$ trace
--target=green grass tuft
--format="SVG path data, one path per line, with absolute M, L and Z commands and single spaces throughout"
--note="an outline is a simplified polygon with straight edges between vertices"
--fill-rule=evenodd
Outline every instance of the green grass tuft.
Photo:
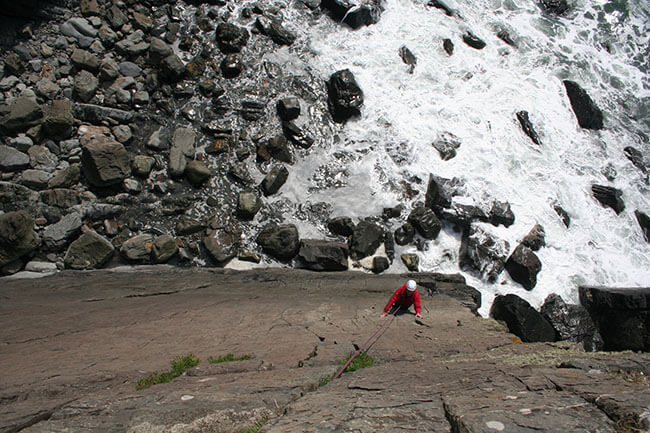
M 248 354 L 242 355 L 237 357 L 232 354 L 233 353 L 229 353 L 227 354 L 219 357 L 215 359 L 215 358 L 211 356 L 208 358 L 208 362 L 213 364 L 227 362 L 239 361 L 244 360 L 248 360 L 252 358 L 252 356 Z
M 350 364 L 345 370 L 344 372 L 352 372 L 364 368 L 370 367 L 374 365 L 374 359 L 364 351 L 359 354 Z M 352 354 L 343 360 L 339 361 L 339 365 L 343 365 L 354 355 Z
M 320 378 L 318 385 L 318 387 L 321 387 L 327 385 L 331 380 L 334 375 L 334 374 L 326 376 Z
M 166 383 L 171 381 L 182 374 L 187 370 L 199 364 L 200 360 L 192 354 L 176 357 L 171 363 L 172 370 L 156 375 L 154 374 L 139 380 L 136 386 L 137 390 L 145 389 L 156 384 Z
M 270 418 L 262 418 L 264 419 L 258 421 L 246 430 L 244 433 L 258 433 L 259 431 L 269 419 Z

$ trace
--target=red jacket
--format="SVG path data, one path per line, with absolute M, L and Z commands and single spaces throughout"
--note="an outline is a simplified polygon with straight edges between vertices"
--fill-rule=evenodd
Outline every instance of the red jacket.
M 409 292 L 406 287 L 406 283 L 404 285 L 396 290 L 388 303 L 385 308 L 383 312 L 388 312 L 396 301 L 404 310 L 414 304 L 416 314 L 420 314 L 421 310 L 420 295 L 416 288 L 416 290 L 412 292 Z

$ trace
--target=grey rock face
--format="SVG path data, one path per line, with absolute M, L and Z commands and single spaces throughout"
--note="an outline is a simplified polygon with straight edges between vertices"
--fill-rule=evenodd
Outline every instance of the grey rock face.
M 43 233 L 43 240 L 47 247 L 55 250 L 63 247 L 71 237 L 75 236 L 81 228 L 82 224 L 81 216 L 78 213 L 74 212 L 65 216 L 58 222 L 47 227 Z
M 40 240 L 34 229 L 34 222 L 31 216 L 25 211 L 19 211 L 15 212 L 10 212 L 0 215 L 0 267 L 10 263 L 37 248 L 40 244 Z
M 34 168 L 42 169 L 51 172 L 56 167 L 58 163 L 58 159 L 47 147 L 40 145 L 36 145 L 28 148 L 28 154 L 30 158 L 30 166 Z
M 171 47 L 161 39 L 152 36 L 149 48 L 149 60 L 151 64 L 158 65 L 164 59 L 174 53 Z
M 151 234 L 140 234 L 129 239 L 122 244 L 120 251 L 123 257 L 132 262 L 137 262 L 141 263 L 148 262 L 150 258 L 153 246 L 154 238 Z
M 256 21 L 256 27 L 259 29 L 261 33 L 271 38 L 277 45 L 291 45 L 296 40 L 297 36 L 293 33 L 284 27 L 280 21 L 276 19 L 271 19 L 264 17 L 258 17 Z
M 43 112 L 41 108 L 35 100 L 27 96 L 19 96 L 9 107 L 9 111 L 2 120 L 1 123 L 6 130 L 10 132 L 19 132 L 24 131 L 38 123 L 43 116 Z
M 12 171 L 21 170 L 29 166 L 30 160 L 29 156 L 19 151 L 12 147 L 4 145 L 0 145 L 0 168 L 4 171 Z
M 93 231 L 88 231 L 83 234 L 69 246 L 64 259 L 65 264 L 67 268 L 83 270 L 99 268 L 105 264 L 113 255 L 115 249 L 110 241 Z
M 348 246 L 343 243 L 319 240 L 307 239 L 300 240 L 300 247 L 298 255 L 298 259 L 305 268 L 316 271 L 343 271 L 348 269 L 348 257 L 349 253 Z
M 262 248 L 264 252 L 281 261 L 287 262 L 297 255 L 299 250 L 299 234 L 296 226 L 292 224 L 284 225 L 269 224 L 262 229 L 257 238 L 257 242 Z
M 528 290 L 532 290 L 535 286 L 537 282 L 537 274 L 541 271 L 542 265 L 539 259 L 531 249 L 524 245 L 520 244 L 514 251 L 508 259 L 505 266 L 512 279 L 519 283 Z
M 351 257 L 356 260 L 372 255 L 382 243 L 384 238 L 384 229 L 372 222 L 368 221 L 361 221 L 354 227 L 350 243 Z
M 121 143 L 115 142 L 109 142 L 101 143 L 91 142 L 84 147 L 81 160 L 84 173 L 89 182 L 93 185 L 99 187 L 105 187 L 121 183 L 124 179 L 130 175 L 131 169 L 131 165 L 127 151 Z
M 172 144 L 169 155 L 169 170 L 171 176 L 179 177 L 183 175 L 189 158 L 194 156 L 196 136 L 196 132 L 191 128 L 179 128 L 174 131 L 172 138 Z
M 495 238 L 483 230 L 477 227 L 471 227 L 466 235 L 462 238 L 459 256 L 459 265 L 462 267 L 467 267 L 476 271 L 484 278 L 491 282 L 495 282 L 499 274 L 503 271 L 510 247 L 509 242 Z

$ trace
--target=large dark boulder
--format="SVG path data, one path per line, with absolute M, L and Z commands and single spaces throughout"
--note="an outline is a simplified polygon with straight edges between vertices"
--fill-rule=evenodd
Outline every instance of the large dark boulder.
M 442 227 L 442 224 L 433 211 L 429 208 L 420 206 L 413 209 L 408 217 L 408 222 L 414 226 L 414 227 L 420 235 L 427 239 L 436 239 Z
M 372 255 L 382 243 L 384 238 L 384 231 L 382 227 L 370 221 L 361 221 L 353 228 L 353 232 L 350 241 L 350 249 L 352 258 L 356 260 Z
M 536 254 L 528 247 L 522 244 L 520 244 L 514 251 L 508 259 L 505 266 L 512 279 L 520 284 L 528 290 L 532 290 L 535 286 L 537 282 L 537 275 L 541 269 L 542 265 Z
M 9 105 L 7 114 L 1 119 L 0 123 L 7 132 L 12 133 L 24 131 L 40 122 L 43 116 L 43 112 L 42 109 L 35 100 L 26 96 L 21 96 L 17 98 Z
M 612 187 L 594 184 L 591 189 L 594 196 L 603 206 L 611 208 L 618 214 L 623 211 L 625 207 L 624 201 L 622 199 L 622 191 L 618 189 Z
M 635 350 L 650 351 L 650 288 L 622 288 L 588 287 L 584 286 L 579 288 L 580 303 L 586 308 L 599 330 L 603 340 L 605 350 Z
M 154 240 L 154 236 L 150 234 L 139 234 L 125 241 L 120 248 L 120 254 L 130 262 L 143 263 L 148 262 L 150 259 Z
M 256 22 L 256 26 L 260 31 L 263 34 L 271 38 L 277 45 L 291 45 L 296 40 L 297 36 L 282 25 L 282 22 L 276 19 L 270 19 L 262 16 L 257 18 Z
M 381 4 L 382 0 L 321 0 L 321 7 L 329 11 L 333 18 L 348 25 L 353 29 L 357 29 L 365 25 L 371 25 L 377 23 L 380 18 L 382 10 Z
M 34 221 L 30 215 L 24 211 L 19 211 L 15 212 L 10 212 L 0 215 L 0 267 L 12 262 L 17 259 L 35 250 L 40 244 L 40 240 L 37 234 L 34 230 Z
M 316 271 L 344 271 L 348 269 L 348 257 L 349 253 L 348 246 L 344 243 L 320 240 L 305 239 L 300 241 L 300 249 L 298 255 L 298 259 L 305 268 Z
M 642 152 L 632 146 L 628 146 L 623 149 L 626 156 L 632 163 L 635 166 L 644 173 L 648 173 L 648 168 L 644 160 L 644 156 Z
M 215 230 L 211 231 L 207 237 L 203 238 L 203 243 L 210 256 L 219 267 L 224 265 L 238 254 L 242 234 L 240 226 L 236 222 L 229 219 L 226 223 L 224 223 Z
M 345 237 L 353 235 L 355 225 L 350 217 L 342 216 L 333 218 L 328 221 L 327 226 L 330 232 L 335 235 L 345 236 Z
M 570 305 L 565 303 L 559 295 L 551 294 L 545 300 L 540 310 L 540 312 L 548 322 L 552 325 L 556 332 L 556 336 L 558 340 L 564 340 L 582 344 L 585 350 L 591 352 L 602 350 L 603 346 L 603 341 L 592 319 L 586 309 L 581 305 Z
M 74 106 L 71 100 L 54 100 L 43 121 L 43 130 L 48 136 L 55 137 L 67 137 L 70 135 L 74 122 L 74 114 L 73 116 Z
M 349 69 L 343 69 L 332 74 L 327 84 L 328 92 L 328 106 L 333 119 L 337 122 L 344 122 L 350 118 L 360 115 L 360 110 L 364 100 L 363 93 L 356 81 L 354 76 Z
M 247 29 L 235 25 L 230 23 L 220 23 L 217 27 L 215 36 L 219 47 L 222 52 L 227 54 L 232 53 L 239 53 L 249 40 L 250 35 Z
M 118 184 L 130 175 L 131 171 L 131 164 L 128 153 L 122 144 L 118 142 L 95 142 L 88 142 L 84 147 L 81 159 L 84 175 L 91 185 L 98 187 L 106 187 Z
M 399 245 L 406 245 L 413 241 L 415 234 L 415 229 L 412 224 L 407 222 L 401 226 L 396 229 L 394 234 L 395 242 Z
M 533 126 L 529 118 L 529 113 L 526 111 L 520 111 L 516 113 L 516 116 L 519 121 L 523 131 L 536 145 L 542 145 L 538 135 Z
M 596 105 L 584 89 L 583 89 L 576 83 L 567 79 L 563 83 L 564 83 L 571 105 L 581 127 L 588 129 L 598 130 L 603 128 L 603 115 L 601 111 Z
M 466 32 L 463 36 L 462 38 L 465 43 L 469 46 L 478 50 L 479 50 L 483 49 L 486 45 L 485 41 L 475 35 L 471 32 Z
M 546 11 L 557 15 L 561 15 L 566 12 L 569 8 L 569 4 L 568 4 L 567 0 L 541 0 L 541 4 L 542 8 Z
M 296 256 L 299 250 L 299 235 L 297 227 L 293 224 L 279 225 L 273 223 L 264 227 L 258 235 L 256 241 L 262 248 L 265 253 L 280 261 L 287 262 Z
M 280 118 L 284 121 L 290 121 L 296 119 L 300 114 L 301 109 L 299 99 L 293 96 L 280 99 L 277 103 L 277 111 Z
M 478 227 L 472 226 L 463 234 L 459 255 L 459 265 L 463 268 L 468 268 L 477 272 L 489 282 L 494 282 L 503 270 L 507 259 L 510 246 L 508 242 L 494 237 L 489 233 Z
M 475 221 L 481 221 L 486 222 L 489 220 L 488 216 L 484 210 L 475 205 L 452 202 L 451 206 L 447 208 L 438 209 L 437 215 L 442 219 L 455 224 L 465 229 L 468 229 L 471 223 Z
M 529 248 L 534 251 L 537 251 L 542 248 L 545 244 L 545 232 L 543 228 L 540 224 L 535 224 L 529 233 L 522 239 L 521 243 Z
M 30 157 L 26 154 L 12 147 L 4 145 L 0 145 L 0 170 L 9 172 L 14 171 L 22 170 L 29 167 L 30 163 Z
M 447 179 L 431 174 L 430 174 L 428 182 L 427 189 L 425 196 L 425 206 L 435 211 L 440 208 L 450 207 L 454 196 L 460 194 L 463 190 L 463 182 L 457 178 Z
M 288 169 L 282 165 L 274 166 L 264 178 L 261 184 L 261 187 L 264 194 L 266 196 L 272 195 L 278 192 L 279 190 L 284 184 L 288 178 L 289 174 Z
M 513 224 L 515 220 L 515 216 L 511 209 L 511 206 L 509 202 L 504 202 L 494 201 L 489 211 L 487 223 L 488 222 L 495 226 L 502 225 L 508 227 Z
M 89 230 L 81 235 L 78 239 L 71 243 L 64 257 L 64 261 L 67 268 L 82 270 L 99 268 L 111 259 L 114 253 L 115 249 L 111 242 L 106 239 L 95 232 Z
M 446 4 L 443 2 L 439 0 L 430 0 L 427 4 L 427 6 L 433 7 L 442 10 L 446 15 L 450 17 L 454 17 L 456 14 L 454 10 Z
M 635 209 L 635 215 L 640 226 L 642 230 L 644 236 L 647 242 L 650 242 L 650 217 L 645 213 Z
M 550 323 L 537 311 L 527 302 L 513 294 L 502 296 L 497 296 L 494 300 L 490 313 L 491 317 L 497 320 L 505 322 L 510 332 L 516 335 L 524 342 L 543 342 L 547 341 L 551 342 L 556 340 L 555 331 Z

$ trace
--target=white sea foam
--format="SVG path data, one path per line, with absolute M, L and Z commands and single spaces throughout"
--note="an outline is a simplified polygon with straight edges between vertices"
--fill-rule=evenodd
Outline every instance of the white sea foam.
M 295 202 L 330 202 L 335 214 L 360 218 L 381 213 L 382 208 L 406 202 L 398 182 L 406 180 L 419 190 L 422 201 L 429 172 L 444 177 L 460 177 L 466 181 L 469 196 L 479 201 L 491 198 L 510 202 L 517 219 L 514 226 L 489 229 L 514 247 L 536 222 L 545 228 L 547 246 L 537 253 L 543 265 L 534 291 L 527 292 L 504 272 L 496 284 L 486 284 L 470 274 L 464 274 L 483 294 L 485 316 L 495 294 L 516 293 L 538 308 L 549 293 L 558 293 L 569 302 L 577 302 L 577 287 L 581 284 L 624 286 L 647 286 L 650 282 L 650 245 L 645 241 L 634 216 L 635 208 L 648 212 L 649 188 L 639 170 L 624 156 L 623 147 L 632 145 L 648 155 L 649 122 L 650 79 L 630 58 L 642 54 L 646 23 L 633 15 L 621 24 L 616 14 L 607 14 L 599 22 L 597 9 L 607 1 L 580 2 L 567 18 L 545 17 L 534 1 L 447 2 L 458 9 L 462 18 L 450 18 L 422 1 L 389 0 L 378 24 L 352 31 L 323 17 L 311 26 L 305 38 L 313 55 L 306 60 L 324 81 L 335 71 L 349 67 L 366 95 L 361 118 L 341 126 L 339 141 L 314 150 L 307 158 L 298 161 L 281 195 Z M 606 113 L 605 130 L 596 132 L 579 128 L 562 83 L 563 78 L 578 82 Z M 459 235 L 446 226 L 437 240 L 430 242 L 428 251 L 420 252 L 422 271 L 458 272 Z M 623 190 L 626 209 L 619 215 L 599 204 L 591 194 L 592 183 L 608 184 Z M 342 169 L 338 174 L 345 186 L 316 191 L 308 180 L 317 168 L 327 164 Z M 431 144 L 445 130 L 454 134 L 463 141 L 455 158 L 444 162 Z M 526 109 L 543 143 L 538 147 L 522 132 L 514 113 Z M 461 37 L 468 29 L 487 42 L 486 48 L 480 51 L 463 44 Z M 417 56 L 417 64 L 412 75 L 397 53 L 404 44 Z M 499 28 L 508 28 L 520 49 L 511 48 L 495 36 Z M 571 227 L 566 229 L 551 204 L 560 204 L 571 216 Z M 619 175 L 609 183 L 600 171 L 609 163 Z M 452 57 L 442 49 L 442 39 L 451 38 L 456 46 Z M 393 272 L 406 271 L 398 257 L 389 270 Z M 350 157 L 340 164 L 334 154 L 346 151 Z M 416 251 L 414 246 L 398 247 L 397 254 Z M 316 233 L 302 222 L 301 232 Z M 634 36 L 634 25 L 642 30 Z

